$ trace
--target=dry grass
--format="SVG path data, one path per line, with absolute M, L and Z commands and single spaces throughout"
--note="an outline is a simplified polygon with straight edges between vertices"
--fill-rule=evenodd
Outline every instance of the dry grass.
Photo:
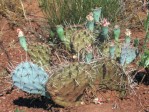
M 14 22 L 17 20 L 19 20 L 22 16 L 23 18 L 23 12 L 20 2 L 20 0 L 0 0 L 0 15 L 7 18 L 9 21 Z

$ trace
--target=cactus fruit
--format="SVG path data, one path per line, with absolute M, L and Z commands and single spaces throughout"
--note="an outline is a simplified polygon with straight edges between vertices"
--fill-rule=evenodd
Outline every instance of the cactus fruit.
M 86 49 L 85 57 L 85 61 L 86 63 L 90 63 L 92 61 L 93 57 L 93 49 L 91 45 L 86 46 L 86 47 L 85 51 Z
M 120 32 L 120 27 L 117 25 L 116 24 L 113 31 L 114 39 L 117 43 L 119 40 L 120 34 L 121 30 Z
M 35 42 L 37 43 L 33 42 L 35 43 L 30 42 L 28 45 L 28 53 L 32 61 L 40 66 L 46 67 L 45 68 L 50 66 L 50 56 L 49 56 L 51 52 L 51 50 L 48 45 L 47 45 L 43 43 L 39 43 Z
M 57 25 L 56 27 L 56 31 L 60 40 L 63 41 L 64 41 L 65 36 L 64 35 L 64 30 L 62 25 Z
M 106 39 L 107 41 L 108 35 L 109 28 L 108 27 L 110 23 L 107 21 L 108 20 L 104 18 L 101 22 L 101 31 L 99 35 L 99 40 L 102 42 L 104 42 Z
M 131 40 L 131 33 L 130 29 L 126 29 L 125 34 L 126 35 L 125 38 L 125 42 L 126 44 L 130 44 Z
M 93 13 L 90 13 L 90 14 L 86 16 L 87 22 L 86 26 L 88 30 L 89 29 L 92 33 L 94 30 L 94 22 Z
M 125 43 L 130 44 L 131 40 L 132 39 L 128 36 L 126 36 L 125 39 Z
M 44 69 L 38 66 L 39 65 L 34 64 L 31 62 L 23 62 L 21 63 L 13 70 L 12 75 L 13 84 L 22 90 L 29 93 L 38 94 L 45 96 L 46 96 L 46 84 L 48 80 L 48 74 L 43 70 Z
M 59 38 L 64 44 L 69 51 L 70 49 L 70 36 L 67 36 L 62 25 L 57 25 L 56 30 L 57 33 Z
M 24 35 L 22 30 L 21 29 L 17 29 L 18 36 L 21 47 L 26 51 L 28 50 L 27 47 L 26 37 Z
M 128 44 L 125 43 L 122 47 L 121 51 L 120 62 L 121 65 L 128 64 L 132 62 L 136 57 L 137 56 L 136 53 L 136 48 L 132 47 Z
M 101 11 L 102 7 L 98 7 L 100 8 L 96 8 L 92 10 L 93 12 L 93 16 L 95 23 L 98 23 L 100 19 L 101 15 Z

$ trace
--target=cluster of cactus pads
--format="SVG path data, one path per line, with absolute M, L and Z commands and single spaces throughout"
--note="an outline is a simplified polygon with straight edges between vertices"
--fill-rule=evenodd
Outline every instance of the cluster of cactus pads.
M 121 86 L 126 84 L 126 80 L 123 75 L 118 75 L 121 74 L 121 70 L 117 67 L 116 63 L 109 60 L 101 60 L 100 62 L 96 62 L 91 64 L 81 63 L 74 62 L 64 66 L 60 66 L 59 69 L 53 72 L 52 77 L 51 75 L 49 79 L 49 75 L 40 67 L 30 62 L 24 62 L 19 64 L 12 73 L 12 78 L 14 85 L 26 92 L 35 94 L 39 94 L 47 97 L 52 99 L 55 103 L 60 105 L 63 106 L 73 106 L 80 105 L 82 101 L 80 95 L 82 94 L 86 87 L 91 86 L 89 85 L 99 84 L 103 85 L 106 84 L 108 88 L 115 89 L 121 91 Z M 120 79 L 124 79 L 122 83 L 120 84 L 118 82 L 122 80 Z
M 82 29 L 78 30 L 74 28 L 75 29 L 70 29 L 64 30 L 62 26 L 60 25 L 57 26 L 57 31 L 59 39 L 63 42 L 68 50 L 74 50 L 75 52 L 79 52 L 84 48 L 89 45 L 93 43 L 93 36 L 88 30 L 84 29 Z

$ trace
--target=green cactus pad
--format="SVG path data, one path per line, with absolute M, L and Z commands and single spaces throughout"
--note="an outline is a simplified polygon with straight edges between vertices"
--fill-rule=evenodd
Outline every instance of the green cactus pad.
M 30 42 L 28 46 L 28 53 L 32 61 L 40 66 L 41 66 L 45 67 L 43 66 L 48 67 L 50 66 L 50 56 L 51 50 L 48 45 L 47 45 L 43 43 L 32 43 Z
M 92 44 L 93 42 L 93 35 L 87 30 L 79 30 L 75 32 L 74 33 L 74 34 L 72 38 L 71 37 L 71 42 L 73 46 L 73 48 L 75 51 L 79 53 L 79 52 L 87 46 Z

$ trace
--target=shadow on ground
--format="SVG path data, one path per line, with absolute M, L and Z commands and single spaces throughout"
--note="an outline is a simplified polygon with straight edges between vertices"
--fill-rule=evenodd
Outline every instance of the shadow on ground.
M 13 101 L 14 105 L 23 106 L 30 108 L 41 108 L 45 110 L 49 110 L 54 106 L 56 105 L 50 100 L 44 97 L 36 98 L 32 97 L 26 98 L 19 97 L 19 98 Z
M 149 74 L 144 72 L 140 72 L 136 74 L 134 79 L 139 85 L 139 83 L 143 83 L 145 85 L 149 85 Z

